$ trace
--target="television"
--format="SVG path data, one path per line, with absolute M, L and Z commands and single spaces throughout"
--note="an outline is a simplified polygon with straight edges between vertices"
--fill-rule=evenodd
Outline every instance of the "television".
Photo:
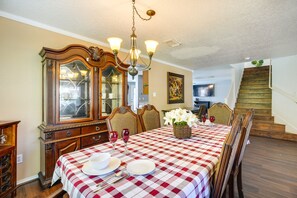
M 196 97 L 213 97 L 215 92 L 214 87 L 215 89 L 215 85 L 213 84 L 205 84 L 201 85 L 193 85 L 193 96 Z

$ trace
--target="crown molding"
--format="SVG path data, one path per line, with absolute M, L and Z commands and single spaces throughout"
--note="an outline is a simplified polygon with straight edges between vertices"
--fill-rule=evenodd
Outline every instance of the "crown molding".
M 41 23 L 30 19 L 15 15 L 8 13 L 9 12 L 0 11 L 0 16 L 6 18 L 23 23 L 29 25 L 43 29 L 50 31 L 67 36 L 78 39 L 84 41 L 92 43 L 105 47 L 109 48 L 109 44 L 98 40 L 87 37 L 71 32 L 58 28 Z M 171 66 L 185 70 L 193 72 L 193 70 L 187 68 L 182 66 L 176 65 L 159 59 L 155 59 L 154 57 L 153 61 L 157 62 Z M 119 51 L 127 53 L 130 51 L 126 49 L 122 49 Z M 146 56 L 142 55 L 140 55 L 144 58 L 148 58 Z

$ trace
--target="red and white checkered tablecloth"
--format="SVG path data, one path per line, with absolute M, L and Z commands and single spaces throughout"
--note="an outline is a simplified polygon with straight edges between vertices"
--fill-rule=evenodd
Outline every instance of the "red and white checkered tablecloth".
M 171 197 L 209 197 L 210 193 L 210 186 L 209 181 L 219 157 L 225 137 L 230 130 L 230 126 L 216 125 L 214 127 L 200 126 L 192 129 L 192 138 L 183 140 L 173 137 L 172 127 L 168 126 L 131 136 L 128 143 L 129 155 L 124 155 L 124 144 L 121 139 L 117 141 L 116 150 L 111 156 L 121 158 L 122 163 L 119 169 L 123 169 L 127 163 L 137 159 L 150 159 L 156 164 L 156 168 L 153 174 L 142 176 L 131 176 L 107 187 L 95 193 L 93 192 L 96 188 L 96 184 L 104 180 L 104 176 L 88 176 L 82 172 L 83 163 L 80 161 L 86 160 L 93 152 L 107 152 L 111 151 L 112 147 L 110 143 L 106 143 L 87 148 L 63 155 L 57 160 L 52 182 L 53 184 L 60 178 L 63 185 L 63 189 L 72 197 L 95 197 Z

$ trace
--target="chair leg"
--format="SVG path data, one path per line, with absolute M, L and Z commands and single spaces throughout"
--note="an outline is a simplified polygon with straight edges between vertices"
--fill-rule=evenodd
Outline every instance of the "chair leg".
M 229 181 L 228 182 L 229 198 L 234 198 L 234 174 L 230 174 Z
M 237 181 L 237 185 L 239 196 L 239 198 L 244 198 L 242 183 L 242 164 L 241 162 L 238 168 Z
M 222 198 L 226 198 L 226 190 L 225 190 L 222 196 Z

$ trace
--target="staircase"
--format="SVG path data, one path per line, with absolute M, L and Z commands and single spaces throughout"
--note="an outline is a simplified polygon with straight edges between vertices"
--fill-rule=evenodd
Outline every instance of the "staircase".
M 252 108 L 255 110 L 255 114 L 251 131 L 251 135 L 258 136 L 268 137 L 278 139 L 290 140 L 297 141 L 297 135 L 295 134 L 285 133 L 285 125 L 279 124 L 274 123 L 274 118 L 272 115 L 272 91 L 269 87 L 269 66 L 263 66 L 261 67 L 245 68 L 243 76 L 241 83 L 240 89 L 234 111 L 235 115 L 240 114 L 245 114 L 248 110 Z

